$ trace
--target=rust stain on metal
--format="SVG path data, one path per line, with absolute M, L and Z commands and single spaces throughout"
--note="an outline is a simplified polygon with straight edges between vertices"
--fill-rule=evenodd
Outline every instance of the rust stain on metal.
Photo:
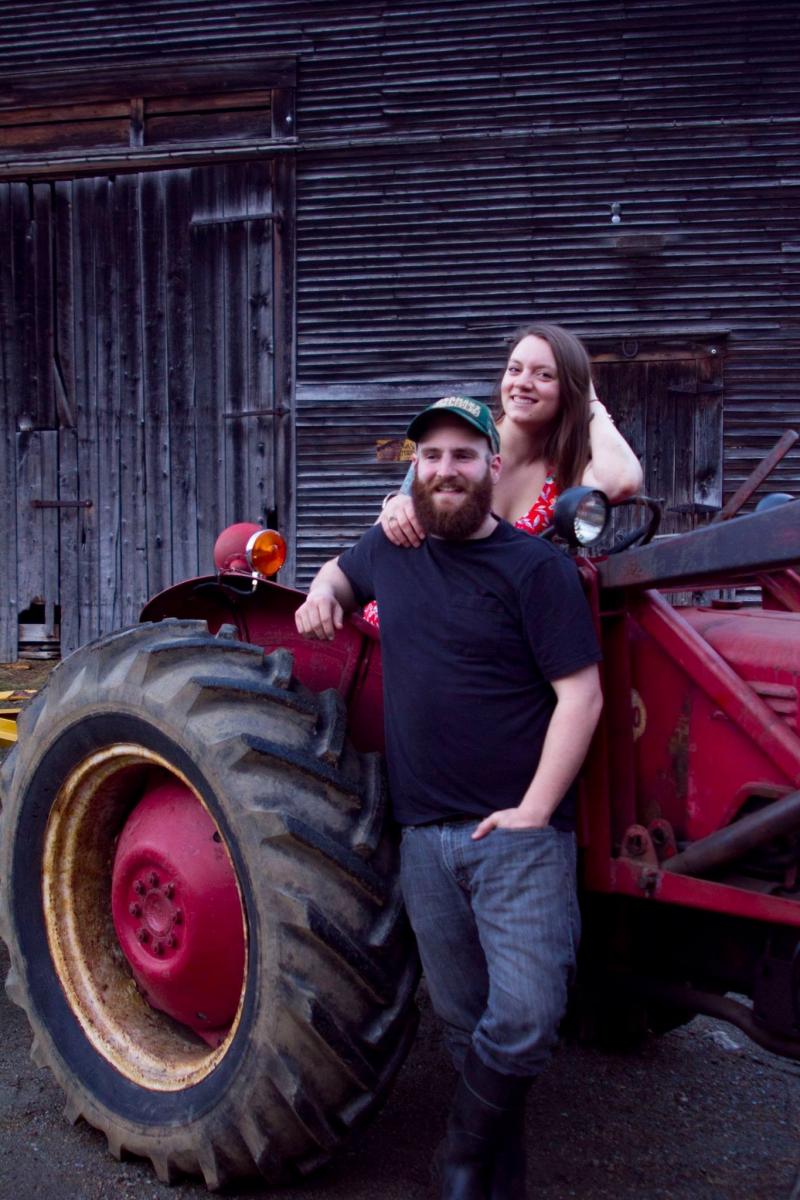
M 177 1091 L 195 1085 L 213 1071 L 227 1052 L 240 1021 L 244 992 L 227 1038 L 214 1050 L 198 1044 L 192 1035 L 151 1008 L 136 986 L 116 938 L 111 913 L 111 866 L 115 841 L 144 775 L 154 769 L 165 770 L 188 786 L 202 805 L 202 800 L 185 776 L 166 760 L 141 745 L 120 743 L 92 754 L 74 768 L 60 788 L 49 817 L 44 846 L 42 888 L 48 942 L 54 966 L 71 1009 L 90 1043 L 126 1078 L 153 1091 Z
M 672 776 L 675 784 L 676 794 L 679 798 L 685 799 L 688 791 L 689 755 L 689 730 L 690 704 L 686 701 L 678 718 L 673 734 L 668 741 L 668 751 L 672 767 Z
M 376 461 L 391 461 L 410 462 L 414 453 L 414 443 L 408 438 L 383 438 L 376 441 Z

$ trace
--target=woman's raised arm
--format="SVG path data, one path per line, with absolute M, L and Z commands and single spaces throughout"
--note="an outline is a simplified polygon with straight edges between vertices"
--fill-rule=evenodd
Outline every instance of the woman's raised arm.
M 603 491 L 612 503 L 626 499 L 635 494 L 641 489 L 643 478 L 642 467 L 633 451 L 616 427 L 609 413 L 592 389 L 592 395 L 589 406 L 590 412 L 589 436 L 590 446 L 590 461 L 584 471 L 581 481 L 584 485 L 594 487 Z
M 426 535 L 417 518 L 410 492 L 414 474 L 414 467 L 412 463 L 405 477 L 400 492 L 391 493 L 384 498 L 381 510 L 375 523 L 380 523 L 385 534 L 392 543 L 400 547 L 410 548 L 419 546 Z

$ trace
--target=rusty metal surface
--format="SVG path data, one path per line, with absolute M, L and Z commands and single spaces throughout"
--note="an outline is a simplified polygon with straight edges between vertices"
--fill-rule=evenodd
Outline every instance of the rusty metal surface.
M 608 890 L 619 895 L 637 898 L 649 904 L 678 906 L 698 912 L 723 914 L 727 917 L 740 918 L 763 923 L 765 931 L 770 924 L 800 930 L 800 902 L 794 898 L 765 894 L 757 890 L 667 871 L 665 867 L 641 866 L 628 859 L 618 858 L 610 862 L 610 881 Z M 709 945 L 708 952 L 710 963 L 715 949 Z
M 771 568 L 789 567 L 800 561 L 800 499 L 765 512 L 752 514 L 712 526 L 610 557 L 599 566 L 598 571 L 602 588 L 648 587 L 692 587 L 704 581 L 740 580 Z
M 712 519 L 712 523 L 728 520 L 737 515 L 746 502 L 754 495 L 760 485 L 771 473 L 800 438 L 800 434 L 791 429 L 785 431 L 774 447 L 760 462 L 718 513 Z
M 756 582 L 762 587 L 763 607 L 782 611 L 800 612 L 800 576 L 795 570 L 787 570 L 758 576 Z
M 49 948 L 60 984 L 69 1000 L 70 1008 L 89 1043 L 120 1072 L 121 1076 L 154 1091 L 177 1091 L 196 1084 L 218 1067 L 231 1043 L 238 1024 L 242 1001 L 228 1037 L 215 1049 L 196 1042 L 177 1025 L 154 1020 L 152 1009 L 131 982 L 131 975 L 121 961 L 111 916 L 109 868 L 122 813 L 129 807 L 134 776 L 155 768 L 170 772 L 203 804 L 187 779 L 172 764 L 143 746 L 119 743 L 88 756 L 66 779 L 59 791 L 47 827 L 42 861 L 43 903 Z
M 755 847 L 789 832 L 800 824 L 800 791 L 794 791 L 757 812 L 742 817 L 739 821 L 695 842 L 666 862 L 663 869 L 678 874 L 700 876 L 710 873 L 746 854 Z

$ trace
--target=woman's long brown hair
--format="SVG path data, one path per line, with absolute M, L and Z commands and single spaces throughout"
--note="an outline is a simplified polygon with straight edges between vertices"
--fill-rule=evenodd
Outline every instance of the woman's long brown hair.
M 559 384 L 559 415 L 546 440 L 544 454 L 546 462 L 553 467 L 557 482 L 562 489 L 578 483 L 589 460 L 589 403 L 591 383 L 591 365 L 587 351 L 580 340 L 561 326 L 545 323 L 535 323 L 518 328 L 507 343 L 509 360 L 517 345 L 527 336 L 535 336 L 547 342 L 553 352 Z M 498 419 L 503 419 L 501 409 Z M 499 383 L 497 393 L 499 401 Z

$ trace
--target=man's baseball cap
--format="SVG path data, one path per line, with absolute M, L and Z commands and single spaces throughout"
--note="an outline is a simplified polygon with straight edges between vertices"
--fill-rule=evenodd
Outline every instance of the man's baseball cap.
M 415 416 L 408 427 L 407 436 L 417 442 L 427 426 L 435 415 L 448 414 L 462 419 L 487 438 L 494 453 L 498 453 L 500 443 L 499 434 L 490 410 L 487 405 L 470 397 L 457 395 L 451 395 L 439 399 Z

